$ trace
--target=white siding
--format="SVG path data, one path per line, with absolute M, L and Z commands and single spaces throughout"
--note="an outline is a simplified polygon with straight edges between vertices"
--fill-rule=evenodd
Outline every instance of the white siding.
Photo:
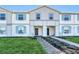
M 74 27 L 76 26 L 72 25 L 60 25 L 60 27 L 59 31 L 60 29 L 59 36 L 74 36 L 75 34 L 75 28 Z M 71 26 L 71 33 L 68 34 L 62 33 L 62 26 Z
M 70 13 L 71 17 L 71 20 L 68 21 L 62 20 L 62 15 L 64 14 L 60 14 L 60 24 L 71 24 L 69 25 L 74 24 L 75 24 L 75 15 L 71 14 Z
M 62 17 L 63 13 L 60 14 L 60 13 L 52 9 L 46 7 L 40 8 L 39 8 L 30 12 L 31 13 L 25 13 L 27 12 L 23 13 L 25 12 L 22 13 L 26 14 L 26 19 L 24 20 L 16 20 L 16 16 L 17 12 L 12 13 L 6 10 L 2 9 L 0 9 L 0 13 L 6 13 L 7 14 L 6 19 L 7 20 L 0 20 L 0 26 L 5 26 L 6 28 L 6 34 L 1 35 L 0 33 L 0 37 L 9 36 L 34 36 L 35 35 L 34 28 L 37 27 L 38 27 L 39 31 L 39 35 L 46 36 L 47 36 L 47 27 L 49 27 L 50 29 L 50 35 L 52 35 L 52 34 L 55 30 L 55 36 L 79 36 L 79 33 L 77 32 L 77 28 L 79 25 L 79 21 L 77 19 L 77 14 L 70 14 L 71 16 L 71 20 L 67 21 L 62 20 Z M 17 34 L 16 33 L 16 26 L 19 26 L 17 25 L 22 25 L 26 26 L 26 34 L 21 34 L 23 35 Z M 69 34 L 62 34 L 62 26 L 71 26 L 71 33 Z M 50 13 L 52 13 L 54 17 L 54 19 L 53 20 L 49 20 L 49 16 L 47 15 Z M 41 14 L 41 19 L 39 20 L 36 19 L 36 14 L 39 13 Z M 17 13 L 21 13 L 23 12 L 19 12 Z M 56 28 L 52 28 L 53 26 Z
M 29 36 L 29 25 L 24 25 L 22 26 L 26 26 L 26 33 L 24 34 L 17 34 L 16 31 L 16 26 L 19 26 L 17 25 L 12 25 L 12 36 Z
M 26 19 L 24 20 L 17 20 L 16 17 L 17 12 L 16 15 L 14 12 L 12 15 L 12 24 L 29 24 L 29 14 L 26 13 Z
M 55 11 L 45 7 L 41 8 L 37 10 L 30 12 L 30 20 L 36 20 L 36 14 L 39 13 L 41 14 L 41 20 L 49 20 L 48 14 L 51 13 L 53 14 L 54 18 L 54 20 L 59 20 L 59 13 Z

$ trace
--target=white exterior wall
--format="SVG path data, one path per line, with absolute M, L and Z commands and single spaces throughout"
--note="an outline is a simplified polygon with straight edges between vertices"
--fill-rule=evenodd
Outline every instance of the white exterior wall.
M 79 25 L 79 20 L 77 18 L 77 13 L 75 16 L 75 21 L 74 21 L 76 25 Z
M 62 20 L 62 14 L 60 14 L 60 19 L 59 32 L 59 36 L 76 36 L 77 34 L 76 30 L 77 31 L 76 27 L 77 21 L 76 22 L 77 19 L 75 14 L 70 14 L 71 16 L 71 20 L 67 21 Z M 62 33 L 62 26 L 71 26 L 71 33 L 70 34 L 66 34 Z
M 5 13 L 6 15 L 5 14 L 6 18 L 5 20 L 0 20 L 0 26 L 2 26 L 6 28 L 6 33 L 4 34 L 0 34 L 0 38 L 1 37 L 11 36 L 11 25 L 12 13 L 11 12 L 0 8 L 0 13 Z
M 59 25 L 55 27 L 55 36 L 60 36 L 60 32 L 59 34 L 60 29 Z
M 7 35 L 7 30 L 5 34 L 0 34 L 0 37 L 6 37 Z M 0 26 L 5 27 L 7 29 L 6 25 L 4 24 L 0 24 Z
M 74 30 L 75 34 L 74 32 L 74 36 L 79 36 L 78 29 L 77 28 L 79 25 L 75 25 Z
M 12 16 L 12 24 L 29 24 L 29 14 L 25 13 L 26 15 L 26 19 L 24 20 L 17 20 L 16 18 L 16 14 L 18 13 L 13 13 Z
M 43 26 L 43 36 L 47 36 L 47 26 Z
M 16 14 L 12 14 L 12 36 L 29 36 L 30 35 L 29 30 L 30 30 L 29 27 L 29 14 L 26 13 L 26 19 L 24 20 L 16 20 Z M 16 31 L 16 26 L 18 26 L 21 25 L 26 26 L 26 34 L 17 34 Z
M 38 27 L 39 32 L 38 30 L 38 32 L 40 36 L 47 36 L 47 27 L 51 28 L 49 30 L 51 32 L 48 34 L 52 35 L 53 32 L 55 32 L 55 36 L 79 36 L 79 34 L 77 30 L 77 28 L 79 25 L 79 21 L 77 19 L 77 14 L 75 13 L 76 14 L 71 14 L 70 12 L 71 18 L 71 20 L 70 21 L 66 21 L 62 20 L 62 15 L 63 13 L 60 14 L 60 13 L 52 9 L 45 7 L 41 8 L 39 8 L 36 10 L 31 11 L 30 13 L 25 13 L 27 12 L 23 13 L 25 12 L 22 13 L 26 14 L 26 19 L 24 20 L 16 20 L 16 16 L 17 12 L 12 13 L 3 9 L 0 9 L 0 13 L 6 13 L 7 15 L 6 16 L 6 20 L 0 20 L 0 26 L 5 26 L 6 30 L 6 34 L 1 35 L 0 33 L 0 37 L 9 36 L 7 37 L 12 36 L 34 36 L 35 35 L 34 28 L 37 27 Z M 26 26 L 26 34 L 22 34 L 22 35 L 16 33 L 16 26 L 19 26 L 17 25 L 22 25 Z M 62 34 L 62 26 L 71 26 L 71 33 L 69 34 Z M 54 20 L 49 20 L 48 15 L 50 13 L 52 13 L 54 16 Z M 36 13 L 41 13 L 41 19 L 39 20 L 36 19 Z M 23 12 L 19 12 L 17 13 L 21 13 Z M 56 27 L 54 28 L 51 27 Z
M 71 20 L 67 21 L 62 20 L 62 14 L 60 14 L 60 24 L 71 24 L 69 25 L 74 24 L 75 24 L 74 20 L 75 22 L 75 15 L 71 14 L 70 13 L 71 17 Z
M 24 34 L 17 34 L 16 31 L 16 26 L 18 26 L 18 24 L 16 25 L 12 25 L 12 36 L 29 36 L 29 25 L 24 25 L 22 26 L 26 26 L 26 33 Z
M 6 25 L 6 36 L 11 37 L 12 35 L 12 25 Z
M 75 34 L 75 26 L 73 25 L 60 25 L 60 28 L 59 31 L 60 29 L 59 36 L 74 36 Z M 71 26 L 71 33 L 68 34 L 62 33 L 62 26 Z
M 30 12 L 30 25 L 33 25 L 29 28 L 31 28 L 31 33 L 34 37 L 34 26 L 42 26 L 42 29 L 41 27 L 40 32 L 44 32 L 42 33 L 39 33 L 40 36 L 42 34 L 42 36 L 47 36 L 47 27 L 50 27 L 50 26 L 53 27 L 54 25 L 55 29 L 54 31 L 53 29 L 50 28 L 49 31 L 50 31 L 49 35 L 53 35 L 51 34 L 55 31 L 57 31 L 55 32 L 57 36 L 58 35 L 60 34 L 56 33 L 57 32 L 58 32 L 56 29 L 59 29 L 58 28 L 60 16 L 59 18 L 59 12 L 56 11 L 48 8 L 47 7 L 43 7 L 43 8 L 38 9 L 34 11 Z M 36 18 L 36 14 L 39 13 L 41 14 L 41 17 L 40 18 L 42 19 L 38 20 Z M 48 13 L 52 13 L 53 15 L 53 20 L 50 20 L 48 15 L 50 14 Z
M 39 13 L 41 14 L 41 20 L 49 20 L 48 14 L 51 13 L 53 14 L 54 18 L 54 20 L 58 20 L 59 18 L 59 13 L 54 10 L 49 9 L 49 8 L 44 7 L 42 8 L 41 8 L 37 10 L 30 12 L 30 20 L 36 20 L 36 14 Z
M 29 36 L 34 36 L 34 26 L 30 25 L 29 26 Z
M 49 31 L 49 35 L 53 35 L 55 32 L 55 27 L 48 27 L 50 32 Z

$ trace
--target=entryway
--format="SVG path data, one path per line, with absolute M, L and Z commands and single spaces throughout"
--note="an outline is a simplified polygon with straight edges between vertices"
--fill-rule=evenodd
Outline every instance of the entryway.
M 41 36 L 46 35 L 44 36 L 49 36 L 53 35 L 54 37 L 55 33 L 55 26 L 48 26 L 45 28 L 42 27 L 44 26 L 34 26 L 34 35 L 37 36 Z
M 47 28 L 47 35 L 49 35 L 49 28 Z
M 53 35 L 54 37 L 55 33 L 55 26 L 48 26 L 47 29 L 47 36 L 49 36 Z
M 38 36 L 38 28 L 35 28 L 35 36 Z
M 42 30 L 43 32 L 43 30 L 42 26 L 35 26 L 34 29 L 34 35 L 37 36 L 42 36 L 43 34 Z

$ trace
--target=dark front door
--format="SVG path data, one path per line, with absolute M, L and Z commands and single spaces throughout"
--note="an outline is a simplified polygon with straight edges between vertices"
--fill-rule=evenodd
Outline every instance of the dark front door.
M 47 28 L 47 35 L 49 35 L 49 28 Z
M 35 35 L 38 35 L 38 28 L 35 28 Z

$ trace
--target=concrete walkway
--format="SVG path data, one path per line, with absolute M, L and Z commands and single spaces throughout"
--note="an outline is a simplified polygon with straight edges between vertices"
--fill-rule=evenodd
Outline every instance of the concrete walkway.
M 47 52 L 49 54 L 65 54 L 65 53 L 54 47 L 42 38 L 41 37 L 37 37 L 37 39 L 39 42 L 44 48 Z
M 79 44 L 72 42 L 66 40 L 61 38 L 53 37 L 51 35 L 51 38 L 57 40 L 66 44 L 71 47 L 76 48 L 74 49 L 79 49 Z

